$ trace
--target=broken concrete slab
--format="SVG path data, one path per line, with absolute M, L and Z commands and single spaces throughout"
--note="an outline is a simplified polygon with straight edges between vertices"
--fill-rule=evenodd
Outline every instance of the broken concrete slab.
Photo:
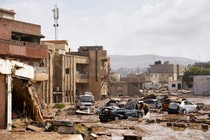
M 68 121 L 62 121 L 54 120 L 53 123 L 54 126 L 69 126 L 73 127 L 74 126 L 74 122 Z
M 42 128 L 31 125 L 28 125 L 26 129 L 38 132 L 41 132 L 45 130 Z
M 61 134 L 74 134 L 75 132 L 74 128 L 73 127 L 63 126 L 59 126 L 57 132 Z

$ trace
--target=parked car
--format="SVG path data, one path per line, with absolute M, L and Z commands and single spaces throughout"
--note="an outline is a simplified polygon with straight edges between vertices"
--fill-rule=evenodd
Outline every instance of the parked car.
M 99 116 L 99 118 L 101 122 L 106 122 L 110 120 L 114 120 L 127 119 L 129 117 L 140 117 L 142 116 L 139 110 L 137 109 L 123 109 L 116 106 L 107 106 L 109 107 L 105 107 L 100 111 Z
M 148 104 L 150 108 L 155 109 L 156 108 L 160 108 L 162 105 L 161 101 L 160 101 L 157 99 L 146 99 L 142 101 L 147 104 Z M 140 102 L 141 102 L 141 101 L 140 100 Z
M 76 109 L 85 110 L 90 110 L 88 109 L 93 110 L 95 109 L 95 105 L 93 104 L 95 104 L 95 100 L 93 94 L 90 92 L 85 92 L 84 95 L 80 95 L 78 100 L 76 104 Z
M 179 114 L 179 103 L 177 102 L 170 102 L 169 105 L 167 113 L 168 111 L 168 114 Z
M 198 108 L 199 107 L 195 104 L 194 104 L 187 100 L 184 100 L 184 102 L 183 100 L 179 106 L 179 108 L 180 112 L 185 113 L 197 112 Z

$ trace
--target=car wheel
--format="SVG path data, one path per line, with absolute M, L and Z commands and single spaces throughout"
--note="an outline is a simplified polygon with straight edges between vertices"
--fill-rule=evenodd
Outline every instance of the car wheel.
M 116 121 L 120 120 L 119 116 L 115 116 L 115 121 Z
M 141 112 L 139 112 L 138 115 L 139 118 L 142 118 L 143 117 L 143 113 Z
M 100 122 L 107 122 L 107 119 L 100 119 Z
M 185 109 L 183 109 L 182 112 L 183 114 L 187 114 L 187 110 Z

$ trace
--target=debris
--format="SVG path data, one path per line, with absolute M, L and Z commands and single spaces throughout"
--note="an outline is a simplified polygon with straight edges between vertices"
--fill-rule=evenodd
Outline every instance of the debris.
M 60 126 L 59 125 L 58 130 L 57 132 L 61 134 L 73 134 L 75 131 L 73 127 L 64 126 Z
M 167 122 L 167 126 L 170 127 L 173 125 L 171 122 Z
M 78 110 L 80 109 L 76 110 L 76 113 L 81 114 L 91 115 L 95 114 L 94 110 L 89 109 L 83 110 Z
M 186 124 L 182 123 L 173 123 L 174 128 L 175 127 L 186 128 Z
M 78 133 L 88 136 L 89 134 L 88 129 L 85 125 L 81 124 L 76 124 L 75 123 L 74 128 Z
M 99 136 L 98 135 L 97 140 L 112 140 L 112 138 L 106 135 L 101 135 L 103 136 Z
M 60 121 L 54 120 L 53 123 L 54 126 L 72 126 L 70 127 L 74 126 L 74 122 L 66 121 Z
M 142 140 L 142 138 L 143 137 L 139 136 L 132 134 L 123 134 L 124 140 Z
M 204 130 L 208 130 L 208 125 L 206 124 L 201 124 L 201 128 Z
M 43 128 L 40 128 L 33 125 L 29 125 L 28 124 L 27 129 L 38 132 L 42 132 L 43 130 Z

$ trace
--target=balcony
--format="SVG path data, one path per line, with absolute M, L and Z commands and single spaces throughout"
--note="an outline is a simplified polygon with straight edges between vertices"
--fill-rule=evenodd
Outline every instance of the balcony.
M 76 82 L 79 83 L 88 83 L 89 81 L 89 77 L 88 73 L 84 74 L 77 72 L 76 77 Z
M 47 58 L 48 52 L 47 47 L 46 45 L 42 45 L 37 43 L 26 42 L 22 41 L 10 40 L 0 39 L 0 54 L 7 55 L 13 55 L 25 57 L 32 58 Z

